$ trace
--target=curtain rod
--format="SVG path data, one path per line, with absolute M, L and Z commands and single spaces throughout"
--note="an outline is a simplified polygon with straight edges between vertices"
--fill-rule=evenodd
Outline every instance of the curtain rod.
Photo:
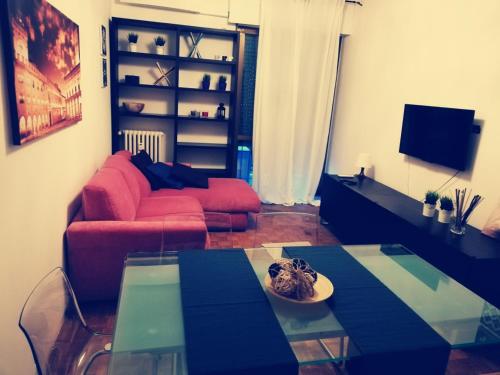
M 346 0 L 346 3 L 350 3 L 355 4 L 361 6 L 363 6 L 363 4 L 359 1 L 350 0 Z

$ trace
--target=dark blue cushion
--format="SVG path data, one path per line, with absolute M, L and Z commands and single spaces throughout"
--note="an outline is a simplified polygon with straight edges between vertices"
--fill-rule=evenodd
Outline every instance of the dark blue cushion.
M 173 167 L 171 172 L 174 177 L 179 180 L 183 182 L 185 187 L 208 188 L 208 176 L 202 172 L 182 164 L 175 163 Z
M 149 182 L 152 190 L 157 190 L 162 187 L 162 183 L 160 179 L 148 170 L 148 167 L 154 163 L 151 158 L 147 152 L 142 150 L 135 155 L 131 156 L 131 161 L 141 172 L 146 178 Z
M 172 167 L 160 162 L 159 163 L 155 163 L 148 166 L 146 169 L 161 181 L 160 187 L 165 188 L 182 189 L 184 188 L 184 184 L 173 176 L 171 172 L 172 172 Z

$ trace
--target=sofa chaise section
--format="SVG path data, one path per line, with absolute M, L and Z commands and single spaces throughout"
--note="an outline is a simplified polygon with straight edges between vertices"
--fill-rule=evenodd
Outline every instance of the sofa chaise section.
M 208 178 L 209 184 L 208 189 L 186 187 L 180 190 L 174 189 L 160 189 L 152 192 L 148 182 L 138 169 L 130 162 L 131 153 L 127 151 L 118 151 L 117 153 L 109 157 L 104 166 L 112 166 L 119 169 L 131 179 L 134 177 L 140 185 L 142 197 L 178 197 L 187 196 L 195 198 L 199 201 L 204 211 L 206 224 L 209 229 L 221 229 L 219 225 L 221 221 L 220 216 L 221 213 L 229 214 L 233 230 L 245 230 L 248 225 L 248 214 L 252 212 L 256 213 L 260 212 L 261 204 L 258 196 L 252 188 L 243 180 L 232 178 Z M 126 163 L 123 163 L 120 159 L 125 159 Z M 222 228 L 226 228 L 225 224 Z

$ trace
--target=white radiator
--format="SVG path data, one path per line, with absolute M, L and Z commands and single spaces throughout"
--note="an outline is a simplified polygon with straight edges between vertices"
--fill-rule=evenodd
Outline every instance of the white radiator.
M 135 154 L 141 150 L 145 150 L 155 162 L 166 162 L 166 149 L 165 134 L 159 131 L 133 130 L 124 130 L 119 133 L 124 135 L 124 148 L 134 154 Z

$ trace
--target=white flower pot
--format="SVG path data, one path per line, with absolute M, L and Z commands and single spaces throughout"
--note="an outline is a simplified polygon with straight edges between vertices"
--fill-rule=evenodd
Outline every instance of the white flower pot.
M 165 47 L 163 46 L 156 46 L 156 54 L 163 55 L 165 54 Z
M 451 215 L 452 211 L 444 210 L 441 209 L 440 211 L 439 209 L 438 222 L 446 224 L 450 223 L 451 219 Z
M 435 204 L 433 205 L 426 203 L 424 203 L 423 210 L 423 216 L 428 217 L 433 217 L 435 212 L 435 208 L 436 206 Z
M 137 52 L 137 44 L 135 43 L 129 43 L 129 51 L 132 52 Z

